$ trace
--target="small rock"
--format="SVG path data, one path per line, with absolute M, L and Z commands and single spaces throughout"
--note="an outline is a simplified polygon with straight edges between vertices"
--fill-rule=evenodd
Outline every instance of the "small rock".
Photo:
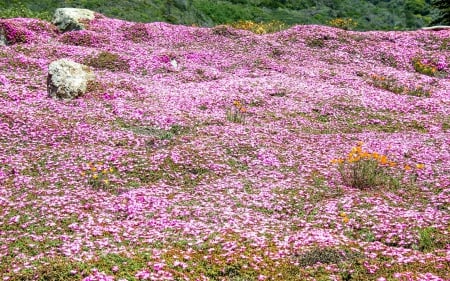
M 48 96 L 61 99 L 74 99 L 84 94 L 87 90 L 88 82 L 94 80 L 95 76 L 88 66 L 82 65 L 66 59 L 61 59 L 51 63 L 48 70 L 47 87 Z
M 178 71 L 179 70 L 179 66 L 178 62 L 174 59 L 173 58 L 170 62 L 170 63 L 175 71 Z
M 439 26 L 423 27 L 422 30 L 430 30 L 435 31 L 446 30 L 450 30 L 450 26 L 438 25 Z
M 87 9 L 69 8 L 59 8 L 58 10 L 57 8 L 53 17 L 52 23 L 56 25 L 60 31 L 82 30 L 86 28 L 82 22 L 82 21 L 89 20 L 93 20 L 95 17 L 95 13 L 92 11 Z
M 6 46 L 7 44 L 7 40 L 3 29 L 0 29 L 0 46 Z

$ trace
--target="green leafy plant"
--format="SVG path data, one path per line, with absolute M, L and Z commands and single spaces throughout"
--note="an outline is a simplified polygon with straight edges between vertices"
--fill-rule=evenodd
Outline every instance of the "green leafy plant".
M 21 2 L 16 2 L 15 5 L 8 7 L 2 7 L 0 10 L 0 18 L 36 18 L 48 21 L 51 21 L 52 17 L 52 15 L 47 11 L 38 11 L 32 10 L 30 9 Z
M 424 252 L 428 252 L 445 247 L 449 242 L 449 238 L 444 234 L 440 233 L 440 231 L 434 227 L 429 226 L 431 227 L 427 227 L 419 229 L 418 230 L 418 241 L 415 247 L 417 249 Z
M 431 227 L 427 227 L 419 230 L 419 236 L 418 247 L 421 251 L 425 251 L 430 250 L 434 248 L 433 234 L 435 233 L 435 229 Z
M 418 56 L 414 57 L 411 61 L 415 71 L 419 73 L 433 77 L 444 78 L 448 76 L 448 66 L 445 61 L 440 60 L 436 58 L 426 58 Z
M 431 92 L 423 87 L 421 86 L 417 87 L 411 89 L 408 89 L 406 93 L 407 94 L 411 96 L 422 97 L 429 97 L 431 96 Z
M 439 14 L 437 18 L 434 20 L 433 24 L 450 24 L 450 3 L 446 0 L 432 0 L 431 3 L 433 6 L 434 7 L 439 10 Z
M 322 1 L 309 1 L 235 0 L 221 1 L 205 0 L 145 1 L 127 0 L 121 1 L 93 0 L 67 0 L 63 1 L 47 0 L 36 1 L 32 0 L 10 0 L 1 2 L 0 16 L 4 18 L 21 17 L 36 17 L 50 21 L 53 11 L 63 3 L 73 7 L 90 9 L 101 13 L 109 17 L 125 19 L 136 22 L 147 22 L 162 21 L 186 25 L 213 26 L 221 24 L 228 24 L 242 20 L 250 20 L 256 22 L 264 22 L 279 21 L 287 25 L 302 24 L 327 24 L 331 22 L 340 28 L 368 30 L 384 30 L 417 28 L 428 24 L 430 20 L 439 19 L 444 19 L 446 15 L 445 10 L 439 3 L 434 5 L 443 13 L 431 12 L 430 1 L 418 1 L 414 0 L 404 1 L 372 1 L 372 5 L 367 5 L 367 1 L 352 1 L 350 6 L 338 0 Z M 447 3 L 447 0 L 434 0 L 433 2 Z M 348 18 L 332 19 L 337 15 Z M 364 13 L 358 13 L 354 11 L 364 11 Z M 386 5 L 387 2 L 393 4 Z

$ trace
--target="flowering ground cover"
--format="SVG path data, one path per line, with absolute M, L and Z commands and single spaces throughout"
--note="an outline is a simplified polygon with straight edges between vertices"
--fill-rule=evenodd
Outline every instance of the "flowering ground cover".
M 97 16 L 86 30 L 60 34 L 49 23 L 33 19 L 9 19 L 0 21 L 10 45 L 0 47 L 0 275 L 3 280 L 401 280 L 450 280 L 450 241 L 449 236 L 450 180 L 450 31 L 356 32 L 321 26 L 296 26 L 276 33 L 260 35 L 226 26 L 203 28 L 156 23 L 140 24 Z M 83 97 L 69 102 L 47 98 L 46 77 L 49 63 L 60 57 L 92 66 L 97 78 Z

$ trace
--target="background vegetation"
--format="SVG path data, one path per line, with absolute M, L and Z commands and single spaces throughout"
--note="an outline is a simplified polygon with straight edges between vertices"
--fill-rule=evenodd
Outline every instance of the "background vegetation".
M 434 19 L 433 23 L 440 23 L 450 25 L 450 1 L 446 0 L 433 0 L 432 3 L 433 6 L 439 10 L 439 14 L 438 14 L 437 18 Z
M 353 29 L 362 30 L 394 30 L 415 29 L 435 23 L 449 23 L 450 19 L 448 0 L 286 0 L 230 0 L 226 1 L 200 0 L 124 0 L 120 1 L 98 0 L 42 0 L 38 1 L 30 0 L 0 0 L 0 17 L 37 17 L 49 20 L 55 8 L 62 7 L 81 7 L 91 9 L 111 17 L 140 22 L 162 21 L 179 24 L 210 26 L 233 23 L 240 20 L 250 20 L 254 22 L 264 22 L 279 21 L 288 25 L 299 24 L 328 24 L 335 19 L 352 19 L 356 24 Z

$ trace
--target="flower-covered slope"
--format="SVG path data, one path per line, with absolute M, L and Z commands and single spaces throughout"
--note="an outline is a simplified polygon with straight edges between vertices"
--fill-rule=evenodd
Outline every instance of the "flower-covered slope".
M 9 45 L 0 47 L 0 274 L 6 280 L 302 280 L 326 278 L 333 280 L 444 280 L 449 279 L 450 123 L 450 31 L 379 32 L 351 32 L 323 26 L 296 26 L 278 33 L 261 35 L 224 26 L 205 28 L 172 25 L 164 23 L 134 23 L 97 16 L 85 30 L 59 34 L 51 24 L 33 19 L 12 19 L 0 21 Z M 46 77 L 49 63 L 61 57 L 92 66 L 97 78 L 83 97 L 69 102 L 47 98 Z M 355 146 L 371 152 L 350 161 L 352 165 L 374 155 L 386 155 L 392 162 L 382 168 L 395 176 L 389 183 L 362 189 L 347 185 L 335 160 L 346 156 Z

